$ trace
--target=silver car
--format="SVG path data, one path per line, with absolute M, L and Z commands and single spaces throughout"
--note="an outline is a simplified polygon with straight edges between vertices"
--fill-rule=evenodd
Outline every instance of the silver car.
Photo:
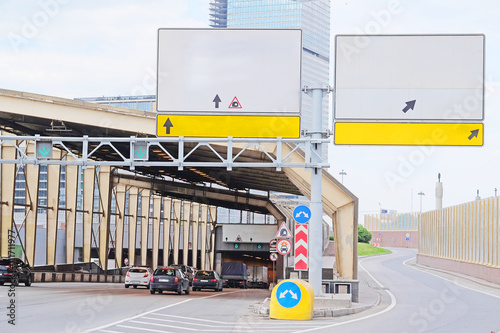
M 148 267 L 131 267 L 128 271 L 126 275 L 125 282 L 125 288 L 129 288 L 132 285 L 135 289 L 139 286 L 147 287 L 145 288 L 149 289 L 150 285 L 150 279 L 153 274 L 153 270 Z

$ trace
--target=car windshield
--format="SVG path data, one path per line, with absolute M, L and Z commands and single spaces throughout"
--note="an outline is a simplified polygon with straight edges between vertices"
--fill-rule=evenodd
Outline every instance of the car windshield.
M 156 275 L 169 276 L 175 276 L 175 269 L 157 269 L 154 274 Z
M 199 271 L 196 273 L 196 277 L 199 278 L 212 278 L 214 277 L 214 273 L 211 271 Z
M 147 269 L 139 268 L 133 268 L 129 270 L 129 272 L 134 273 L 143 273 L 147 272 Z

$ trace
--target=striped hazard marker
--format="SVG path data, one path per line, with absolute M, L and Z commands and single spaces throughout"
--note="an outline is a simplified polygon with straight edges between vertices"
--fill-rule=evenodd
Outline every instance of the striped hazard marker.
M 308 224 L 296 224 L 295 229 L 295 253 L 294 270 L 308 270 Z

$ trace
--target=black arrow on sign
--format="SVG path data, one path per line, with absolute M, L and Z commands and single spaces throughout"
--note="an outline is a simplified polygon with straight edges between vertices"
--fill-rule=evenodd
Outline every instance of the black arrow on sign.
M 170 134 L 170 128 L 173 127 L 174 127 L 172 123 L 168 117 L 167 120 L 163 126 L 164 127 L 166 127 L 166 134 Z
M 219 94 L 217 94 L 214 99 L 213 101 L 215 104 L 215 108 L 219 108 L 219 104 L 221 101 L 220 97 L 217 95 Z
M 477 137 L 478 135 L 479 129 L 474 130 L 470 131 L 471 133 L 471 134 L 468 138 L 470 141 L 473 137 Z
M 411 100 L 413 101 L 404 102 L 406 103 L 406 107 L 403 109 L 401 110 L 405 113 L 410 109 L 414 110 L 414 107 L 416 100 Z

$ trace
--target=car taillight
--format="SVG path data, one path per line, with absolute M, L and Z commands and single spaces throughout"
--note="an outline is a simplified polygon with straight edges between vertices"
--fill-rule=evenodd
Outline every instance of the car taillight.
M 213 282 L 217 282 L 217 280 L 216 279 L 212 279 L 209 281 Z
M 11 265 L 6 265 L 5 268 L 7 269 L 11 269 L 14 267 Z
M 150 281 L 150 282 L 154 282 L 154 276 L 151 276 Z
M 147 277 L 149 274 L 148 270 L 147 272 L 146 270 L 144 277 Z
M 198 281 L 200 279 L 196 278 L 193 278 L 193 281 Z
M 126 275 L 128 277 L 130 277 L 130 275 L 128 271 Z
M 178 277 L 175 277 L 174 282 L 177 283 L 178 283 Z

